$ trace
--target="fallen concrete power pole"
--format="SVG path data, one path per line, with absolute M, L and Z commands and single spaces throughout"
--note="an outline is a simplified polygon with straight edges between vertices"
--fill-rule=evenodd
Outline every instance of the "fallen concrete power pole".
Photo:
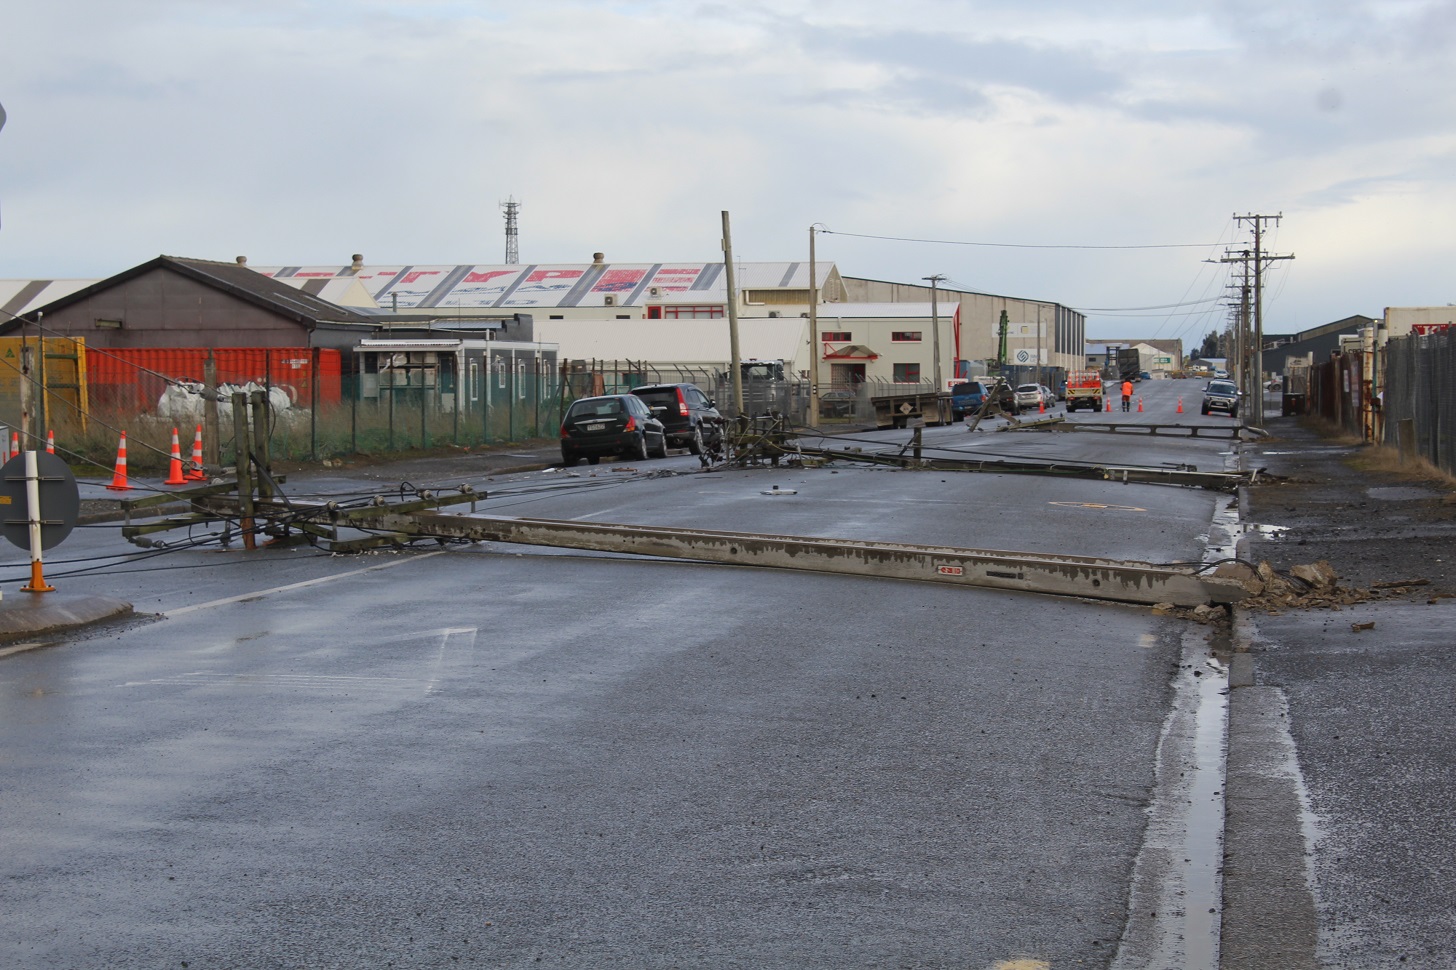
M 840 460 L 944 471 L 987 472 L 1013 474 L 1030 474 L 1060 477 L 1184 486 L 1234 492 L 1239 486 L 1253 483 L 1259 476 L 1260 470 L 1243 472 L 1201 471 L 1191 466 L 1169 467 L 1107 465 L 1072 461 L 1043 461 L 1020 459 L 946 458 L 903 452 L 869 452 L 801 446 L 800 452 L 804 457 L 825 460 Z
M 1248 593 L 1245 583 L 1256 575 L 1244 563 L 1230 562 L 1214 566 L 1173 566 L 1052 554 L 984 550 L 825 538 L 791 537 L 577 521 L 456 515 L 433 512 L 398 514 L 383 509 L 375 525 L 397 534 L 558 547 L 746 566 L 804 570 L 1089 598 L 1145 605 L 1168 604 L 1185 607 L 1236 602 Z

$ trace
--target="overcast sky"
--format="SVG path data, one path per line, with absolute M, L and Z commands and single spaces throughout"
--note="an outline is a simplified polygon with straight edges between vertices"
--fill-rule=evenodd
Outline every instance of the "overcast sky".
M 520 260 L 527 263 L 586 263 L 597 250 L 618 263 L 720 260 L 721 211 L 731 212 L 735 257 L 745 261 L 807 260 L 810 225 L 822 226 L 817 254 L 847 275 L 910 282 L 937 273 L 964 289 L 1049 300 L 1088 311 L 1090 337 L 1181 337 L 1190 342 L 1226 325 L 1224 249 L 1252 244 L 1234 214 L 1282 215 L 1264 237 L 1269 252 L 1296 257 L 1269 265 L 1265 330 L 1289 332 L 1390 307 L 1456 302 L 1456 80 L 1456 0 L 816 0 L 519 0 L 48 0 L 0 0 L 0 278 L 104 277 L 161 254 L 273 265 L 345 263 L 357 251 L 371 263 L 503 263 L 502 200 L 520 200 Z

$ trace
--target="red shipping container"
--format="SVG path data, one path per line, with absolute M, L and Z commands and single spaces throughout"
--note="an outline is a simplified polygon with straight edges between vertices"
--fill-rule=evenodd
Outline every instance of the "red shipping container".
M 241 385 L 251 382 L 284 389 L 297 407 L 338 405 L 341 398 L 341 356 L 337 349 L 279 348 L 151 348 L 107 349 L 86 347 L 86 373 L 92 407 L 110 407 L 126 413 L 153 413 L 171 381 L 203 382 L 206 360 L 209 354 L 214 358 L 217 382 Z

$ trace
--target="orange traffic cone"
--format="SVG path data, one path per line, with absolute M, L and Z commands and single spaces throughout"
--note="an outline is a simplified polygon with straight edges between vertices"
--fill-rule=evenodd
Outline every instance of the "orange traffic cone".
M 178 429 L 174 428 L 172 434 L 169 473 L 163 484 L 170 485 L 181 485 L 186 483 L 183 473 L 178 433 Z
M 1178 399 L 1176 413 L 1184 413 L 1181 396 Z
M 21 455 L 21 450 L 18 435 L 18 433 L 12 433 L 11 444 L 9 451 L 9 457 L 15 457 Z
M 126 452 L 126 433 L 122 430 L 119 443 L 114 474 L 111 484 L 106 487 L 111 490 L 128 490 L 132 487 L 127 483 Z
M 206 475 L 203 469 L 203 454 L 202 425 L 198 424 L 196 430 L 189 469 L 185 477 L 190 480 L 204 480 Z
M 53 430 L 47 430 L 47 441 L 46 452 L 50 454 L 55 454 L 55 449 L 54 434 Z
M 1110 397 L 1104 397 L 1105 406 L 1104 411 L 1110 413 L 1112 410 L 1111 405 L 1111 401 Z
M 1143 400 L 1139 395 L 1138 402 L 1137 413 L 1144 413 Z

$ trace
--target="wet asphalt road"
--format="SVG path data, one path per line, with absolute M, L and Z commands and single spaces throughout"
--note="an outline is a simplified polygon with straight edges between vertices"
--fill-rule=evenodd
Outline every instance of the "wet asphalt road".
M 17 967 L 528 966 L 1113 966 L 1150 808 L 1156 803 L 1155 762 L 1196 628 L 1131 607 L 848 578 L 480 546 L 333 558 L 307 550 L 175 551 L 129 568 L 68 576 L 66 590 L 119 596 L 165 618 L 68 637 L 0 664 L 0 829 L 6 843 L 0 964 Z M 485 511 L 1167 560 L 1199 559 L 1218 499 L 1210 493 L 1141 485 L 852 468 L 698 473 L 685 455 L 644 469 L 685 474 L 647 479 L 604 465 L 502 481 Z M 1114 449 L 1218 468 L 1229 444 L 1016 436 L 1024 449 L 1106 456 Z M 60 547 L 74 559 L 121 551 L 114 533 L 98 528 Z M 928 429 L 951 446 L 1016 448 L 1011 436 Z M 774 483 L 799 495 L 765 497 Z

